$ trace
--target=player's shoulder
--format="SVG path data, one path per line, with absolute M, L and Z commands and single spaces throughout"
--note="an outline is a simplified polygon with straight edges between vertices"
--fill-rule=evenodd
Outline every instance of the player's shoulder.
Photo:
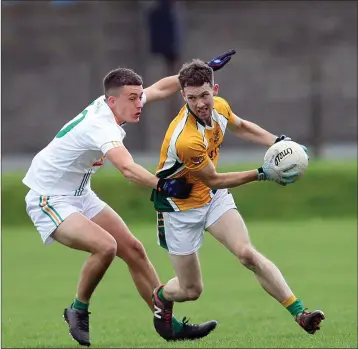
M 214 109 L 220 114 L 222 114 L 228 117 L 231 111 L 231 108 L 227 100 L 223 98 L 218 96 L 214 96 Z
M 104 94 L 93 101 L 88 107 L 94 114 L 103 115 L 107 115 L 111 114 L 111 111 L 107 103 L 106 102 Z
M 89 104 L 86 108 L 88 117 L 86 118 L 89 124 L 99 124 L 104 123 L 115 124 L 115 120 L 112 112 L 105 100 L 105 96 L 103 95 L 102 95 Z

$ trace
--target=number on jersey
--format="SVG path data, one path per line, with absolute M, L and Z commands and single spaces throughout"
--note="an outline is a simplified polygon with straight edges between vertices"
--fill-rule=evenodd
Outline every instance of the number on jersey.
M 94 100 L 89 106 L 78 115 L 70 121 L 60 130 L 56 136 L 56 138 L 62 138 L 82 121 L 83 121 L 88 112 L 88 108 L 92 105 L 94 104 Z

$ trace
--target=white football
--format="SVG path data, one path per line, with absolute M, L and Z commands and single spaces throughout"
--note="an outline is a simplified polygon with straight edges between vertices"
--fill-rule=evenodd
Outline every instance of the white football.
M 274 144 L 269 148 L 264 157 L 264 163 L 269 163 L 276 167 L 278 171 L 287 166 L 291 164 L 297 164 L 293 169 L 299 173 L 299 174 L 297 179 L 303 176 L 308 166 L 309 158 L 305 151 L 300 144 L 293 141 L 284 141 L 284 140 Z

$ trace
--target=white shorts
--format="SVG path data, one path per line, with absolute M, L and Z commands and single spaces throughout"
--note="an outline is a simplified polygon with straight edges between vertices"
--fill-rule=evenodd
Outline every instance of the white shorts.
M 58 226 L 70 215 L 75 212 L 81 213 L 90 219 L 99 213 L 106 205 L 106 203 L 99 199 L 95 193 L 91 190 L 80 196 L 51 196 L 41 195 L 31 189 L 25 197 L 26 206 L 26 210 L 34 225 L 39 232 L 44 243 L 49 244 L 54 241 L 51 237 L 51 235 Z
M 157 240 L 159 245 L 168 250 L 169 254 L 180 255 L 186 255 L 191 254 L 199 250 L 203 242 L 205 230 L 214 223 L 226 212 L 231 209 L 237 209 L 232 194 L 230 194 L 226 188 L 217 190 L 210 203 L 198 208 L 175 212 L 157 212 Z

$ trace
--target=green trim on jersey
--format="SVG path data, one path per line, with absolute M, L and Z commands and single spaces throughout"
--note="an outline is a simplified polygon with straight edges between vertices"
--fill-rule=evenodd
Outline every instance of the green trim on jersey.
M 166 242 L 165 231 L 163 214 L 161 212 L 157 212 L 157 233 L 160 246 L 167 250 L 168 250 L 167 244 Z
M 175 173 L 183 164 L 176 160 L 173 166 L 168 169 L 164 170 L 159 170 L 156 174 L 157 177 L 161 178 L 165 178 L 169 177 Z
M 150 199 L 154 203 L 154 207 L 157 211 L 164 212 L 173 212 L 175 211 L 167 199 L 164 195 L 159 193 L 158 191 L 153 189 L 152 192 Z
M 83 111 L 69 122 L 57 133 L 56 138 L 62 138 L 82 121 L 83 121 L 86 116 L 88 112 L 88 110 L 87 110 L 90 106 L 94 105 L 95 101 L 94 101 L 86 107 Z

